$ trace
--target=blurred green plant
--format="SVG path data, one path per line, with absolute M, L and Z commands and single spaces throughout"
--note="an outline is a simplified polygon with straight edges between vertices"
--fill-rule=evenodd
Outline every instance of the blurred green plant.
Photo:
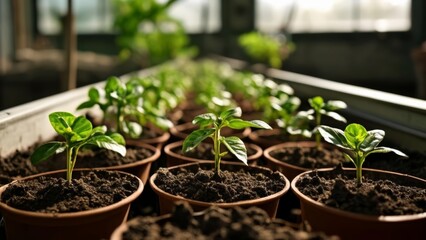
M 308 99 L 308 101 L 311 107 L 307 112 L 315 121 L 315 129 L 312 131 L 315 135 L 316 146 L 319 150 L 321 147 L 321 135 L 317 129 L 321 124 L 322 115 L 328 116 L 336 120 L 341 122 L 346 123 L 346 119 L 341 115 L 335 111 L 344 109 L 348 108 L 345 102 L 338 100 L 330 100 L 326 101 L 320 96 L 315 96 L 315 97 Z
M 156 81 L 150 81 L 151 85 L 143 85 L 142 80 L 136 78 L 125 83 L 116 77 L 111 77 L 107 79 L 104 89 L 100 89 L 93 87 L 89 89 L 88 95 L 89 99 L 78 106 L 77 110 L 89 108 L 98 105 L 103 112 L 103 123 L 115 123 L 113 129 L 117 132 L 123 134 L 124 136 L 136 139 L 142 134 L 144 128 L 149 122 L 165 131 L 173 125 L 165 116 L 165 112 L 158 108 L 156 104 L 160 102 L 157 97 L 152 95 L 159 94 L 161 97 L 162 90 L 154 86 Z M 164 96 L 168 97 L 169 95 Z
M 252 32 L 243 34 L 239 36 L 238 40 L 239 44 L 245 52 L 252 60 L 267 64 L 272 67 L 277 68 L 281 68 L 283 62 L 295 49 L 295 45 L 293 42 L 282 40 L 276 37 L 269 35 L 264 34 L 259 32 L 254 31 Z
M 180 55 L 195 55 L 197 51 L 195 47 L 188 47 L 189 40 L 184 30 L 182 25 L 178 20 L 174 19 L 168 15 L 168 10 L 177 0 L 169 0 L 162 3 L 157 0 L 113 0 L 113 6 L 115 14 L 114 27 L 118 31 L 117 44 L 121 49 L 119 55 L 121 59 L 126 59 L 133 57 L 141 61 L 146 61 L 148 65 L 155 65 L 176 57 Z

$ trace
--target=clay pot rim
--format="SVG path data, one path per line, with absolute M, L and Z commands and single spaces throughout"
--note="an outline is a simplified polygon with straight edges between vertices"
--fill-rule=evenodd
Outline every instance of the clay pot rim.
M 426 219 L 426 212 L 421 213 L 417 214 L 401 215 L 384 215 L 376 216 L 350 212 L 342 210 L 337 208 L 331 207 L 319 202 L 314 200 L 300 192 L 296 186 L 297 181 L 303 176 L 317 171 L 322 172 L 331 171 L 335 168 L 321 168 L 319 169 L 306 171 L 298 175 L 293 179 L 291 183 L 291 187 L 292 191 L 296 194 L 300 201 L 305 201 L 305 203 L 319 207 L 330 213 L 341 216 L 349 217 L 355 219 L 364 221 L 385 222 L 393 222 L 412 221 L 420 219 Z M 406 174 L 376 169 L 363 168 L 363 172 L 367 171 L 371 172 L 375 172 L 385 174 L 390 174 L 397 175 L 403 177 L 407 177 L 413 180 L 425 182 L 426 184 L 426 180 Z M 355 168 L 343 168 L 344 171 L 355 171 Z
M 168 198 L 178 200 L 185 201 L 192 205 L 192 204 L 204 207 L 208 207 L 214 205 L 223 208 L 227 208 L 235 206 L 250 206 L 255 203 L 256 205 L 268 202 L 272 200 L 285 194 L 290 188 L 290 182 L 281 172 L 277 172 L 283 176 L 285 183 L 285 187 L 281 190 L 273 194 L 268 196 L 255 199 L 239 201 L 228 203 L 223 203 L 207 202 L 189 199 L 166 192 L 159 188 L 154 182 L 158 173 L 155 173 L 150 177 L 149 182 L 153 190 L 158 194 L 162 194 Z M 167 168 L 168 170 L 179 168 L 183 168 L 185 167 L 199 164 L 200 165 L 208 165 L 206 164 L 212 165 L 213 163 L 210 162 L 206 163 L 191 163 L 179 165 Z M 255 168 L 270 171 L 273 171 L 269 169 L 264 167 L 256 166 L 247 166 L 239 164 L 229 163 L 223 163 L 223 165 L 231 165 L 240 167 Z
M 188 129 L 192 127 L 196 128 L 198 126 L 196 125 L 195 125 L 191 122 L 187 122 L 182 124 L 176 125 L 170 128 L 169 130 L 172 135 L 178 138 L 185 139 L 187 135 L 182 133 L 182 131 Z M 244 128 L 244 131 L 240 132 L 243 137 L 248 137 L 252 131 L 250 127 Z
M 199 159 L 186 156 L 178 154 L 172 151 L 172 149 L 174 149 L 178 147 L 183 145 L 184 139 L 179 141 L 168 144 L 164 147 L 164 151 L 166 154 L 176 158 L 180 158 L 186 160 L 184 161 L 188 161 L 200 163 L 204 162 L 209 163 L 213 163 L 214 159 L 209 160 L 203 159 Z M 263 150 L 258 145 L 251 143 L 243 143 L 248 147 L 253 149 L 257 152 L 256 153 L 247 157 L 247 162 L 255 161 L 261 157 L 263 153 Z M 228 161 L 223 159 L 222 158 L 221 163 L 232 163 L 241 164 L 245 164 L 241 162 L 236 162 Z
M 133 201 L 142 193 L 144 186 L 141 180 L 136 176 L 132 174 L 120 171 L 113 171 L 107 170 L 113 172 L 117 172 L 123 175 L 127 175 L 132 177 L 138 181 L 139 185 L 137 189 L 130 195 L 120 201 L 107 206 L 98 208 L 81 211 L 77 212 L 61 213 L 44 213 L 25 210 L 18 209 L 11 207 L 4 203 L 0 201 L 0 208 L 3 211 L 11 212 L 16 215 L 24 216 L 28 218 L 43 219 L 48 219 L 53 218 L 58 219 L 68 219 L 79 218 L 85 216 L 101 214 L 110 210 L 119 208 L 131 203 Z M 52 175 L 66 172 L 66 170 L 57 170 L 28 176 L 17 180 L 15 180 L 8 184 L 4 185 L 0 188 L 0 197 L 2 194 L 9 185 L 18 181 L 23 181 L 36 178 L 43 176 Z M 76 169 L 72 172 L 79 172 L 98 171 L 102 169 L 94 169 L 82 168 L 80 169 Z

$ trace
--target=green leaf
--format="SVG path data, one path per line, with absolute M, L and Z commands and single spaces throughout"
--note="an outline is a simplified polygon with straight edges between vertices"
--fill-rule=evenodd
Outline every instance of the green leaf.
M 107 135 L 116 142 L 121 145 L 125 146 L 126 144 L 124 137 L 121 134 L 117 133 L 114 133 Z
M 94 102 L 98 102 L 100 98 L 100 94 L 98 89 L 94 87 L 91 87 L 88 92 L 88 94 L 90 101 Z
M 137 122 L 123 121 L 122 124 L 124 133 L 128 135 L 130 137 L 134 139 L 135 139 L 139 138 L 142 133 L 143 129 L 141 125 L 138 123 Z
M 49 142 L 39 147 L 32 153 L 31 158 L 31 163 L 33 164 L 37 164 L 49 158 L 54 155 L 62 152 L 66 150 L 66 144 L 63 142 Z
M 283 93 L 287 95 L 293 95 L 294 93 L 294 89 L 288 85 L 286 84 L 279 84 L 277 87 L 277 91 Z
M 242 111 L 240 107 L 236 107 L 238 108 L 231 108 L 224 111 L 220 114 L 220 116 L 223 120 L 227 120 L 231 117 L 241 117 L 242 113 Z
M 370 130 L 372 131 L 368 131 L 368 134 L 362 143 L 361 143 L 359 148 L 364 152 L 368 152 L 367 153 L 375 149 L 380 143 L 383 139 L 385 135 L 385 132 L 382 130 Z
M 196 116 L 192 122 L 195 125 L 204 126 L 209 125 L 214 123 L 217 119 L 216 115 L 212 113 L 206 113 L 204 114 L 203 114 Z
M 229 127 L 233 129 L 242 129 L 248 127 L 260 128 L 267 129 L 273 129 L 265 122 L 260 120 L 244 121 L 246 120 L 236 119 L 231 119 L 228 123 L 228 127 Z
M 324 101 L 322 97 L 320 96 L 316 96 L 316 97 L 308 99 L 308 101 L 311 107 L 317 111 L 318 111 L 324 107 Z
M 120 84 L 120 80 L 116 77 L 112 76 L 107 79 L 107 84 L 106 82 L 105 90 L 107 93 L 111 93 L 117 91 L 117 88 L 118 90 Z
M 372 151 L 367 154 L 368 155 L 372 153 L 383 153 L 392 152 L 402 157 L 407 158 L 409 157 L 404 153 L 396 149 L 391 148 L 387 147 L 378 147 L 376 148 Z
M 354 149 L 358 149 L 359 146 L 364 140 L 367 136 L 368 135 L 367 131 L 362 125 L 354 123 L 347 125 L 344 132 L 344 134 L 350 146 Z
M 171 128 L 172 126 L 173 128 L 173 122 L 172 122 L 169 120 L 165 118 L 161 117 L 155 117 L 155 120 L 153 122 L 155 125 L 156 126 L 162 129 L 163 130 L 167 130 Z
M 108 136 L 104 135 L 96 135 L 89 139 L 85 144 L 90 144 L 98 146 L 98 147 L 108 149 L 114 151 L 118 153 L 124 157 L 126 154 L 126 148 L 122 145 L 118 143 Z
M 74 121 L 71 126 L 72 132 L 73 130 L 73 135 L 71 139 L 71 141 L 80 141 L 85 139 L 89 137 L 92 133 L 92 124 L 89 120 L 82 116 L 78 116 Z
M 96 104 L 98 103 L 96 102 L 94 102 L 90 100 L 87 101 L 82 103 L 77 107 L 77 110 L 79 110 L 87 108 L 91 108 Z
M 317 129 L 320 133 L 324 139 L 324 140 L 328 142 L 344 149 L 347 149 L 351 150 L 352 149 L 347 140 L 343 131 L 339 129 L 330 127 L 322 125 L 317 128 Z
M 52 126 L 57 133 L 61 135 L 67 135 L 72 131 L 71 126 L 75 119 L 75 116 L 70 113 L 66 112 L 55 112 L 50 114 L 49 115 L 49 120 Z
M 338 100 L 328 100 L 324 107 L 327 111 L 333 111 L 342 109 L 346 109 L 347 108 L 347 104 L 345 102 Z
M 107 130 L 107 127 L 105 126 L 98 126 L 94 128 L 93 128 L 90 135 L 105 134 Z
M 245 164 L 247 165 L 247 155 L 246 148 L 243 141 L 237 137 L 233 136 L 229 137 L 225 137 L 221 139 L 221 141 L 227 148 L 232 154 Z
M 338 121 L 346 123 L 347 121 L 343 116 L 338 113 L 334 112 L 327 112 L 326 110 L 325 115 L 326 115 Z
M 214 133 L 215 129 L 201 129 L 194 131 L 186 137 L 183 143 L 182 147 L 182 151 L 185 152 L 191 151 L 193 149 L 197 146 L 205 139 L 210 136 Z

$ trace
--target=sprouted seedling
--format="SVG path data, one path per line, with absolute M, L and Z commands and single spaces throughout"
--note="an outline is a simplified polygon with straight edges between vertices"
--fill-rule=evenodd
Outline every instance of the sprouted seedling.
M 307 100 L 312 108 L 307 111 L 308 114 L 314 115 L 315 122 L 316 128 L 321 125 L 321 119 L 322 115 L 326 115 L 338 121 L 346 123 L 346 119 L 338 113 L 334 111 L 347 108 L 347 106 L 345 102 L 337 100 L 330 100 L 326 102 L 324 100 L 321 96 L 317 96 Z M 316 145 L 317 149 L 321 149 L 321 134 L 315 129 L 314 129 Z
M 353 123 L 347 126 L 344 131 L 327 126 L 322 126 L 318 127 L 319 132 L 327 142 L 331 143 L 344 150 L 344 156 L 354 164 L 356 168 L 356 178 L 358 185 L 362 185 L 362 166 L 367 156 L 373 153 L 380 153 L 393 152 L 398 155 L 404 157 L 409 157 L 401 151 L 387 147 L 378 147 L 379 144 L 383 139 L 386 133 L 382 130 L 373 130 L 367 131 L 362 125 Z
M 93 145 L 111 150 L 117 152 L 123 156 L 126 154 L 125 142 L 123 137 L 119 133 L 114 133 L 110 135 L 105 135 L 107 128 L 104 126 L 100 126 L 93 128 L 91 122 L 82 116 L 76 117 L 70 113 L 66 112 L 52 112 L 49 116 L 50 123 L 56 132 L 60 135 L 64 137 L 65 141 L 51 141 L 37 148 L 31 156 L 31 163 L 36 164 L 45 160 L 56 154 L 66 151 L 66 163 L 67 175 L 66 177 L 69 183 L 71 183 L 73 170 L 76 162 L 78 153 L 80 148 L 86 145 Z
M 232 129 L 241 129 L 249 127 L 272 129 L 269 125 L 263 121 L 259 120 L 255 120 L 247 121 L 240 119 L 242 112 L 240 107 L 225 110 L 218 115 L 211 113 L 207 113 L 196 116 L 193 121 L 193 124 L 199 125 L 200 129 L 194 131 L 184 140 L 182 150 L 186 152 L 190 151 L 199 145 L 204 140 L 209 137 L 213 140 L 213 149 L 215 158 L 214 161 L 214 167 L 215 175 L 219 177 L 220 171 L 220 166 L 221 158 L 229 152 L 221 152 L 221 144 L 225 145 L 228 151 L 234 155 L 238 159 L 247 165 L 247 153 L 246 148 L 242 140 L 235 136 L 221 136 L 221 128 L 228 127 Z

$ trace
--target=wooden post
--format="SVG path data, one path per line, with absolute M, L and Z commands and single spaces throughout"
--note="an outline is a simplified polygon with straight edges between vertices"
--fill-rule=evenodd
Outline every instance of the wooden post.
M 67 13 L 65 19 L 65 27 L 64 31 L 65 41 L 65 59 L 64 64 L 65 62 L 64 75 L 62 81 L 61 87 L 63 91 L 64 91 L 76 88 L 77 63 L 76 40 L 75 26 L 73 13 L 72 6 L 72 0 L 68 0 L 68 6 Z
M 14 34 L 15 52 L 16 52 L 21 49 L 28 47 L 27 40 L 27 29 L 26 22 L 25 7 L 26 1 L 18 0 L 14 0 L 13 2 L 12 0 L 13 8 L 13 14 L 14 30 Z

